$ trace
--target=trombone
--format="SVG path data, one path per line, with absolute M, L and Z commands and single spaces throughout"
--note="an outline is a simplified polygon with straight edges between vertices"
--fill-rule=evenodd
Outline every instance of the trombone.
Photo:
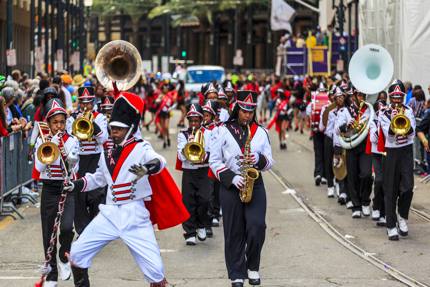
M 51 142 L 46 139 L 45 134 L 51 134 L 50 129 L 46 123 L 42 122 L 37 122 L 38 126 L 40 135 L 42 142 L 42 144 L 38 147 L 37 152 L 37 156 L 38 160 L 44 164 L 48 165 L 51 164 L 57 160 L 60 155 L 60 151 L 58 146 L 55 144 Z
M 94 132 L 93 117 L 92 112 L 86 109 L 85 109 L 82 117 L 77 119 L 73 122 L 72 129 L 72 134 L 77 137 L 80 141 L 84 141 L 89 140 L 92 138 Z

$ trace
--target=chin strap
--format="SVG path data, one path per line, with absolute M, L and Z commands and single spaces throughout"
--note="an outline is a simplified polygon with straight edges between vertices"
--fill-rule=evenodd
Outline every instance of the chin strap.
M 128 139 L 134 127 L 134 124 L 132 124 L 123 140 L 119 145 L 119 146 L 123 146 L 123 145 Z

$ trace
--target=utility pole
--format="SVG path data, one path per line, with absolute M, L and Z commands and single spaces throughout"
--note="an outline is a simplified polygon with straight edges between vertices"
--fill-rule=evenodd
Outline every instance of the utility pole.
M 12 49 L 13 47 L 13 0 L 7 0 L 7 30 L 6 41 L 7 45 L 6 49 Z M 6 71 L 7 75 L 10 75 L 11 73 L 11 67 L 8 65 L 6 65 Z

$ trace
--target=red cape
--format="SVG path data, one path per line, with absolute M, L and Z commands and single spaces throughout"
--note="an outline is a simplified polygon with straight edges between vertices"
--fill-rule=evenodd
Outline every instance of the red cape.
M 170 228 L 182 223 L 187 220 L 190 216 L 182 201 L 182 196 L 179 189 L 166 167 L 158 174 L 149 176 L 149 180 L 152 190 L 152 201 L 146 201 L 145 204 L 150 213 L 151 220 L 153 224 L 157 224 L 159 230 Z

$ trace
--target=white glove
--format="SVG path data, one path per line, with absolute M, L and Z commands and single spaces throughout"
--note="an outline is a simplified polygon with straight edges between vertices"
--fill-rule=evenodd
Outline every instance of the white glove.
M 58 136 L 58 132 L 56 135 L 52 136 L 51 140 L 49 141 L 51 142 L 58 146 L 60 141 L 60 138 Z
M 68 192 L 72 192 L 75 186 L 73 182 L 72 181 L 68 181 L 70 182 L 66 182 L 68 183 L 63 185 L 63 190 Z
M 74 151 L 73 151 L 69 152 L 69 153 L 67 157 L 67 161 L 69 165 L 70 168 L 73 168 L 75 166 L 79 159 L 79 155 Z
M 136 175 L 136 181 L 138 180 L 147 174 L 148 170 L 144 165 L 140 164 L 135 164 L 131 166 L 129 170 L 130 172 Z
M 251 153 L 250 156 L 250 160 L 252 165 L 256 165 L 258 163 L 259 159 L 259 153 Z
M 238 175 L 234 176 L 234 177 L 232 181 L 233 185 L 234 185 L 239 189 L 243 187 L 245 183 L 243 177 L 239 175 Z

